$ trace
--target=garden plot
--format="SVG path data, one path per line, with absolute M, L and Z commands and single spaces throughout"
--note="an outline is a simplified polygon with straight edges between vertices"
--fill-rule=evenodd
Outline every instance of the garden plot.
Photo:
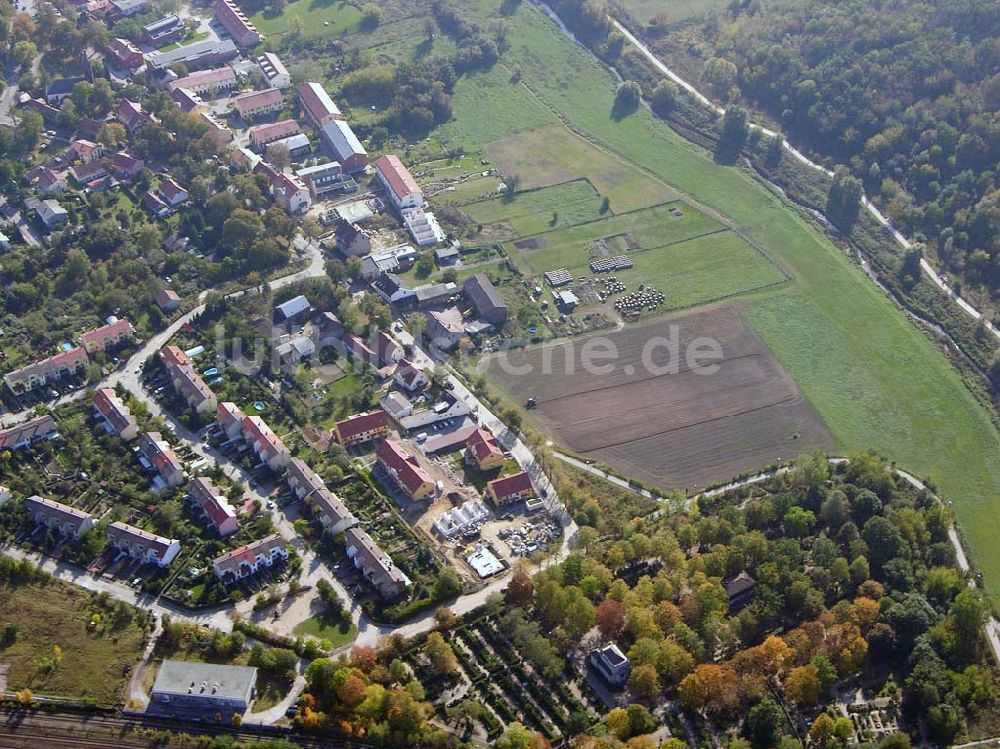
M 485 225 L 505 220 L 521 237 L 596 220 L 608 214 L 609 209 L 602 206 L 602 197 L 588 180 L 576 180 L 564 184 L 516 193 L 512 196 L 501 196 L 492 199 L 465 204 L 461 209 L 474 221 Z
M 833 452 L 835 445 L 821 420 L 771 353 L 747 327 L 735 307 L 726 307 L 630 327 L 605 336 L 617 349 L 618 357 L 610 362 L 613 370 L 606 374 L 589 374 L 581 365 L 582 340 L 511 354 L 511 364 L 531 364 L 532 373 L 520 376 L 511 375 L 493 360 L 489 373 L 522 402 L 532 396 L 538 402 L 532 416 L 546 432 L 555 436 L 567 449 L 602 460 L 626 475 L 666 488 L 694 489 L 795 456 L 814 447 Z M 718 341 L 723 356 L 713 374 L 698 374 L 682 356 L 690 342 L 703 337 Z M 673 331 L 681 356 L 677 369 L 666 373 L 652 372 L 642 362 L 645 347 L 651 364 L 662 368 L 675 359 L 666 345 L 647 348 L 656 336 L 668 341 Z

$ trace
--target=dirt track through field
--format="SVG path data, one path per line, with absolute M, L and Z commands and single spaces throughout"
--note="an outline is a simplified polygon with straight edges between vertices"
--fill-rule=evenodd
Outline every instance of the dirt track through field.
M 521 399 L 535 398 L 538 405 L 531 415 L 538 425 L 568 450 L 604 461 L 626 475 L 660 487 L 691 490 L 792 457 L 808 449 L 834 450 L 834 442 L 816 413 L 768 349 L 744 323 L 736 307 L 731 306 L 661 319 L 627 328 L 604 337 L 617 351 L 617 357 L 597 362 L 611 367 L 607 373 L 588 372 L 582 365 L 584 345 L 594 337 L 533 349 L 511 357 L 512 364 L 531 364 L 533 373 L 520 376 L 508 374 L 493 361 L 490 373 Z M 700 373 L 684 355 L 690 342 L 702 337 L 717 340 L 723 353 L 713 374 Z M 681 360 L 670 372 L 652 371 L 652 367 L 665 367 L 672 358 Z M 678 346 L 671 351 L 663 342 L 671 338 L 671 326 Z

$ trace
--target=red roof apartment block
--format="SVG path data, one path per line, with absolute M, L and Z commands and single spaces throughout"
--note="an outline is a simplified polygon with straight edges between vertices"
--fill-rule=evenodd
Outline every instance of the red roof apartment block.
M 342 445 L 346 447 L 365 442 L 384 436 L 388 433 L 390 423 L 388 415 L 381 408 L 367 413 L 357 414 L 337 422 L 332 430 L 334 438 Z
M 82 334 L 81 338 L 83 347 L 89 354 L 102 350 L 130 339 L 134 336 L 134 326 L 126 319 L 121 319 Z
M 283 104 L 283 96 L 281 91 L 275 87 L 241 94 L 233 98 L 233 105 L 241 117 L 246 120 L 265 114 L 282 110 Z
M 137 437 L 138 433 L 136 421 L 125 404 L 118 398 L 114 390 L 110 388 L 100 388 L 94 393 L 93 402 L 96 410 L 103 418 L 108 432 L 124 440 L 129 441 Z
M 415 457 L 407 453 L 395 442 L 391 440 L 385 440 L 380 445 L 377 451 L 377 456 L 380 464 L 411 501 L 418 501 L 429 497 L 434 493 L 435 485 L 433 481 L 421 467 Z
M 252 47 L 261 41 L 261 36 L 255 26 L 235 3 L 230 0 L 216 0 L 216 17 L 233 38 L 234 42 L 241 47 Z
M 423 205 L 423 195 L 422 191 L 409 171 L 397 156 L 390 154 L 379 157 L 375 162 L 378 180 L 386 190 L 391 201 L 398 210 L 417 208 Z
M 301 133 L 301 129 L 297 121 L 293 119 L 288 119 L 277 122 L 259 125 L 252 127 L 247 131 L 250 143 L 255 149 L 262 150 L 269 143 Z
M 235 511 L 220 490 L 206 477 L 197 477 L 190 482 L 188 489 L 188 496 L 202 511 L 215 528 L 219 535 L 224 537 L 238 530 L 239 524 Z

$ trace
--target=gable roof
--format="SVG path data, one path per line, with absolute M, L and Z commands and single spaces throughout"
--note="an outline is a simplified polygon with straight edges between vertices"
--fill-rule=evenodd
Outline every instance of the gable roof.
M 335 428 L 342 439 L 349 440 L 359 435 L 382 429 L 388 428 L 389 424 L 388 415 L 381 409 L 376 409 L 370 412 L 352 415 L 346 419 L 336 422 Z
M 289 319 L 309 310 L 311 307 L 309 300 L 303 295 L 299 295 L 275 307 L 276 312 L 280 313 L 283 319 Z
M 467 450 L 471 451 L 477 462 L 492 455 L 502 456 L 503 453 L 496 438 L 490 433 L 480 427 L 475 429 L 466 441 Z
M 487 486 L 497 498 L 502 498 L 517 494 L 534 491 L 530 478 L 527 472 L 522 471 L 512 475 L 490 481 Z
M 396 442 L 387 439 L 380 444 L 377 450 L 377 457 L 382 464 L 404 488 L 411 495 L 417 491 L 426 484 L 434 482 L 420 466 L 416 458 L 406 452 Z
M 375 161 L 375 167 L 386 182 L 394 195 L 400 200 L 410 194 L 421 191 L 419 186 L 414 179 L 409 171 L 397 156 L 392 154 L 382 156 Z

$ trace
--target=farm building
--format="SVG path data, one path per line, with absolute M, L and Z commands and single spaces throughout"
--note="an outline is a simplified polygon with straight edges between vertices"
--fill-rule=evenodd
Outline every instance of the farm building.
M 303 322 L 309 318 L 313 312 L 313 308 L 308 299 L 303 295 L 299 295 L 276 306 L 274 312 L 274 322 L 279 325 L 284 324 L 297 324 Z
M 321 84 L 314 82 L 303 82 L 298 89 L 303 111 L 308 122 L 316 129 L 320 129 L 331 121 L 343 119 L 343 115 L 338 107 Z
M 340 162 L 345 172 L 352 173 L 362 171 L 368 166 L 369 160 L 367 152 L 349 125 L 344 120 L 332 120 L 321 128 L 321 139 L 324 147 L 332 158 Z
M 466 279 L 463 285 L 463 290 L 479 317 L 494 325 L 501 326 L 506 322 L 508 315 L 508 306 L 501 298 L 498 291 L 486 275 L 482 273 L 478 273 Z
M 378 181 L 385 190 L 393 206 L 399 211 L 412 208 L 420 208 L 423 204 L 423 193 L 409 171 L 397 156 L 390 154 L 379 157 L 374 163 Z
M 281 89 L 288 88 L 291 84 L 291 77 L 288 71 L 278 56 L 272 52 L 265 52 L 257 57 L 257 62 L 269 86 Z

